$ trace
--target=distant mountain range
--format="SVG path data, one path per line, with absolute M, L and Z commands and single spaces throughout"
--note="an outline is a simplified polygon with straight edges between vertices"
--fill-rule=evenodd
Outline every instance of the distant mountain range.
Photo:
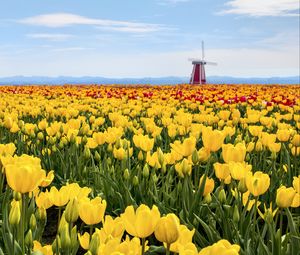
M 135 78 L 111 78 L 99 77 L 85 76 L 81 77 L 61 76 L 56 77 L 36 76 L 14 76 L 12 77 L 6 77 L 0 78 L 0 85 L 29 85 L 33 84 L 42 85 L 46 84 L 51 85 L 74 84 L 155 84 L 159 85 L 166 84 L 180 84 L 189 82 L 189 77 L 177 77 L 173 76 L 167 77 L 161 77 L 153 78 L 155 77 Z M 226 76 L 210 76 L 207 78 L 207 82 L 213 84 L 300 84 L 300 76 L 280 77 L 276 77 L 262 78 L 258 77 L 248 78 L 242 78 Z

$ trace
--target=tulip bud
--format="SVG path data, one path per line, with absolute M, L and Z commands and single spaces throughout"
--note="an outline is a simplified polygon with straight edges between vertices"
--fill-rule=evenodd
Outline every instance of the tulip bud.
M 64 144 L 61 140 L 58 145 L 58 148 L 62 149 L 64 146 Z
M 60 139 L 61 135 L 61 132 L 57 132 L 55 136 L 57 140 Z
M 159 164 L 162 166 L 164 161 L 164 156 L 162 151 L 160 147 L 159 147 L 157 151 L 158 159 Z
M 76 246 L 77 248 L 78 243 L 77 238 L 78 234 L 77 233 L 77 226 L 74 226 L 71 231 L 71 247 L 73 250 Z
M 165 216 L 160 218 L 157 223 L 154 234 L 155 234 L 156 239 L 162 242 L 169 244 L 176 242 L 179 236 L 179 220 L 175 214 L 170 213 Z
M 81 143 L 84 145 L 87 144 L 88 141 L 86 136 L 83 136 Z
M 94 255 L 89 251 L 88 251 L 83 255 Z
M 130 176 L 129 170 L 127 168 L 124 170 L 123 177 L 125 180 L 128 180 Z
M 30 228 L 29 230 L 25 236 L 25 242 L 26 246 L 30 247 L 30 249 L 31 249 L 33 245 L 33 241 L 32 232 Z
M 265 214 L 264 215 L 264 219 L 266 222 L 271 224 L 273 221 L 273 215 L 271 211 L 270 210 L 266 210 Z
M 91 153 L 89 148 L 88 147 L 84 147 L 84 149 L 83 154 L 85 159 L 89 159 L 91 157 Z
M 107 165 L 110 166 L 112 163 L 111 158 L 106 158 Z
M 146 163 L 143 168 L 143 175 L 146 179 L 149 175 L 149 167 L 147 163 Z
M 53 254 L 57 254 L 57 252 L 61 247 L 61 240 L 59 236 L 60 235 L 57 235 L 55 240 L 54 241 L 52 245 L 52 248 Z
M 97 255 L 98 253 L 98 249 L 100 240 L 99 239 L 99 235 L 96 233 L 95 232 L 92 236 L 89 248 L 89 250 L 92 254 L 93 255 Z
M 247 190 L 246 181 L 245 183 L 245 178 L 244 178 L 240 180 L 238 184 L 238 189 L 241 193 L 245 193 Z
M 199 161 L 199 156 L 197 150 L 194 150 L 193 154 L 192 152 L 192 161 L 195 166 Z
M 66 223 L 62 229 L 61 233 L 60 231 L 61 243 L 61 247 L 62 249 L 66 249 L 70 248 L 71 245 L 71 241 L 69 231 L 69 225 Z
M 43 207 L 39 208 L 38 208 L 36 213 L 36 217 L 39 221 L 46 222 L 47 216 L 46 209 Z
M 66 207 L 65 212 L 65 218 L 68 223 L 73 223 L 77 221 L 79 214 L 79 207 L 77 198 L 76 197 L 69 201 L 69 202 Z
M 56 140 L 57 139 L 51 136 L 51 138 L 50 136 L 48 141 L 49 143 L 50 144 L 52 145 L 55 144 Z
M 141 151 L 139 151 L 138 156 L 138 160 L 142 161 L 144 157 L 143 156 L 143 152 Z
M 57 148 L 54 144 L 51 148 L 52 152 L 56 152 L 57 150 Z
M 37 135 L 37 136 L 39 140 L 43 140 L 44 138 L 44 136 L 42 132 L 39 132 Z
M 233 221 L 236 223 L 238 223 L 240 219 L 239 211 L 237 206 L 235 204 L 233 215 Z
M 29 224 L 30 228 L 32 231 L 33 233 L 36 229 L 37 225 L 36 218 L 34 214 L 32 214 L 30 218 L 30 220 Z
M 138 177 L 136 176 L 134 176 L 132 181 L 134 186 L 137 186 L 139 183 Z
M 157 175 L 155 173 L 152 175 L 152 179 L 154 183 L 157 183 L 158 179 Z
M 271 154 L 271 159 L 276 160 L 277 156 L 275 151 L 272 151 Z
M 226 194 L 224 189 L 223 189 L 219 191 L 218 198 L 221 204 L 222 203 L 223 204 L 224 203 L 225 205 L 226 201 Z
M 225 138 L 225 143 L 230 143 L 231 139 L 231 138 L 228 134 Z M 235 143 L 241 142 L 240 141 L 240 140 L 239 136 L 238 136 L 235 141 Z
M 209 192 L 204 198 L 204 200 L 203 200 L 205 203 L 210 204 L 212 200 L 211 194 Z
M 245 159 L 246 162 L 249 162 L 251 158 L 249 153 L 247 153 Z
M 10 225 L 15 226 L 19 224 L 21 218 L 20 201 L 17 201 L 13 200 L 11 204 L 11 207 L 9 215 L 9 221 Z
M 161 171 L 164 173 L 166 173 L 167 168 L 166 170 L 166 164 L 163 164 L 161 167 Z
M 95 154 L 94 159 L 98 162 L 102 161 L 101 160 L 101 157 L 99 153 L 96 151 Z
M 113 149 L 112 144 L 109 144 L 107 147 L 107 151 L 110 152 L 112 152 Z
M 123 146 L 122 146 L 124 150 L 128 150 L 130 146 L 130 143 L 126 140 L 123 142 Z
M 22 199 L 22 196 L 20 192 L 13 191 L 13 196 L 14 200 L 19 201 Z
M 155 141 L 158 146 L 161 144 L 162 140 L 162 139 L 161 135 L 157 135 L 159 136 L 156 136 Z
M 121 147 L 121 142 L 120 138 L 118 138 L 115 143 L 115 148 L 118 149 Z

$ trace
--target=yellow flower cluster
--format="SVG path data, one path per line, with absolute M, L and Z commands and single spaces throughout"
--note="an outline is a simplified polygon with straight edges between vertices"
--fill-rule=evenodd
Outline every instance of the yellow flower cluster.
M 79 244 L 87 255 L 109 254 L 120 255 L 141 255 L 156 249 L 181 255 L 234 254 L 244 253 L 253 247 L 261 247 L 264 240 L 263 251 L 277 247 L 269 237 L 285 240 L 287 246 L 292 247 L 299 235 L 292 222 L 282 228 L 282 215 L 287 215 L 283 220 L 294 221 L 292 216 L 300 205 L 300 134 L 300 107 L 299 86 L 204 85 L 200 87 L 182 86 L 40 86 L 0 86 L 0 205 L 4 213 L 0 214 L 0 222 L 4 222 L 0 242 L 15 253 L 29 254 L 33 250 L 48 254 L 76 254 Z M 42 237 L 48 212 L 53 210 L 58 213 L 57 228 L 51 245 L 43 245 Z M 245 235 L 253 243 L 245 245 Z M 236 240 L 238 244 L 231 244 L 226 240 Z M 260 231 L 262 222 L 268 224 Z

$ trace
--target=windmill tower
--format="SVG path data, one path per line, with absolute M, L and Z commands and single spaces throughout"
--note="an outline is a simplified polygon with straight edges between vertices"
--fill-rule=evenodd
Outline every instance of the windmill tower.
M 191 58 L 188 60 L 192 61 L 193 66 L 193 70 L 191 75 L 190 84 L 194 85 L 199 84 L 205 84 L 206 82 L 205 67 L 204 67 L 206 64 L 211 65 L 217 65 L 217 63 L 212 62 L 208 62 L 204 60 L 204 43 L 202 40 L 202 59 L 197 59 Z

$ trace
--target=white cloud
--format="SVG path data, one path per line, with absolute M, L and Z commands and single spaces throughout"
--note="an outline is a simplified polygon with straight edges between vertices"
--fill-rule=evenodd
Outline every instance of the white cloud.
M 130 32 L 139 33 L 153 32 L 158 31 L 165 29 L 166 28 L 159 24 L 144 23 L 124 21 L 111 20 L 105 19 L 95 19 L 73 14 L 67 13 L 53 13 L 51 14 L 47 14 L 30 17 L 19 20 L 20 23 L 25 24 L 39 26 L 51 27 L 55 28 L 58 27 L 63 27 L 75 25 L 90 25 L 100 27 L 109 28 L 113 30 Z
M 36 39 L 44 39 L 52 41 L 64 41 L 75 36 L 68 34 L 54 34 L 40 33 L 36 33 L 34 34 L 27 34 L 27 38 L 28 37 Z
M 225 5 L 229 7 L 229 9 L 224 10 L 219 13 L 221 14 L 236 14 L 252 16 L 258 16 L 256 17 L 263 16 L 299 16 L 299 0 L 233 0 L 226 3 Z
M 63 48 L 56 48 L 52 49 L 52 51 L 57 52 L 62 52 L 77 51 L 81 51 L 90 50 L 94 50 L 94 48 L 80 47 L 67 47 Z

